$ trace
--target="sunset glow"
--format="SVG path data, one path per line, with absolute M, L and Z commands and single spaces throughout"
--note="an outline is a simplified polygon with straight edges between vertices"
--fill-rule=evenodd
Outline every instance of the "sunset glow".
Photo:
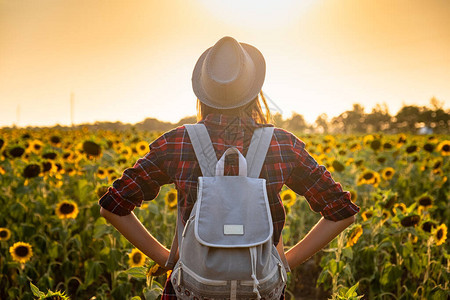
M 0 126 L 71 124 L 71 93 L 73 93 L 73 120 L 76 124 L 99 121 L 139 122 L 148 117 L 175 122 L 186 116 L 195 114 L 195 98 L 191 86 L 192 69 L 201 53 L 226 34 L 238 40 L 256 46 L 265 56 L 267 67 L 266 79 L 263 89 L 288 118 L 293 111 L 303 115 L 307 121 L 312 123 L 320 113 L 327 113 L 331 118 L 351 108 L 353 103 L 361 103 L 369 112 L 375 104 L 386 103 L 393 114 L 404 104 L 427 105 L 433 96 L 445 103 L 445 108 L 449 108 L 450 92 L 450 1 L 419 1 L 320 0 L 312 1 L 210 1 L 206 0 L 188 1 L 76 1 L 34 0 L 12 1 L 0 0 Z

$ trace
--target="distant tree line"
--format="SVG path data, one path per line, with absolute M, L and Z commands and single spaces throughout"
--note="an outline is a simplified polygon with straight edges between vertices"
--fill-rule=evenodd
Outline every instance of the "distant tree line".
M 407 133 L 449 133 L 450 121 L 450 110 L 444 110 L 444 103 L 433 97 L 430 101 L 430 107 L 410 105 L 404 105 L 394 117 L 390 115 L 386 104 L 381 105 L 377 104 L 370 113 L 366 113 L 364 107 L 360 104 L 353 104 L 352 110 L 346 111 L 335 117 L 330 118 L 325 114 L 319 115 L 313 124 L 308 124 L 302 115 L 297 113 L 293 113 L 290 118 L 285 119 L 279 114 L 274 114 L 272 122 L 278 127 L 282 127 L 293 132 L 320 133 L 343 133 L 347 134 L 356 133 L 371 133 L 375 132 L 396 133 L 402 132 Z M 196 122 L 196 116 L 189 116 L 182 119 L 177 123 L 173 123 L 161 121 L 155 118 L 147 118 L 141 122 L 134 124 L 115 122 L 96 122 L 92 124 L 80 124 L 73 127 L 57 125 L 53 127 L 58 129 L 85 128 L 96 130 L 140 130 L 165 132 L 173 128 L 184 124 Z
M 377 104 L 370 113 L 365 113 L 364 107 L 359 104 L 353 104 L 353 109 L 344 112 L 337 116 L 330 119 L 326 114 L 319 115 L 313 124 L 308 124 L 302 115 L 295 113 L 288 119 L 283 120 L 279 114 L 274 115 L 273 119 L 276 126 L 282 127 L 295 132 L 346 133 L 344 134 L 357 133 L 371 133 L 375 132 L 396 133 L 402 132 L 407 133 L 420 133 L 424 134 L 435 133 L 449 133 L 450 121 L 450 111 L 443 108 L 444 102 L 439 101 L 433 97 L 430 101 L 430 107 L 410 105 L 404 105 L 394 117 L 390 115 L 386 104 L 381 105 Z

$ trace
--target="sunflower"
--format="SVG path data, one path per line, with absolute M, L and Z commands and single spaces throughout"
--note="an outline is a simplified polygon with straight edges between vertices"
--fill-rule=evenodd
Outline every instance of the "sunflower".
M 130 267 L 139 267 L 144 265 L 146 258 L 146 257 L 139 249 L 135 248 L 129 254 L 129 259 L 128 264 L 129 262 Z
M 442 159 L 436 159 L 438 160 L 434 161 L 433 166 L 432 168 L 434 173 L 438 172 L 435 170 L 441 170 L 441 168 L 443 164 L 443 163 Z
M 162 267 L 159 264 L 155 263 L 154 265 L 149 265 L 148 269 L 147 270 L 147 277 L 154 277 L 161 276 L 167 273 L 169 270 Z
M 427 209 L 433 205 L 433 201 L 434 202 L 432 197 L 425 194 L 425 195 L 420 196 L 417 200 L 418 204 L 425 209 Z
M 6 228 L 0 227 L 0 241 L 5 241 L 9 240 L 11 236 L 11 232 L 10 230 Z
M 23 147 L 17 146 L 9 150 L 9 155 L 10 155 L 15 158 L 21 157 L 25 152 L 25 149 Z
M 425 221 L 427 222 L 422 223 L 421 227 L 423 231 L 430 233 L 431 233 L 431 232 L 435 227 L 436 229 L 436 224 L 434 222 L 430 221 Z
M 436 146 L 430 143 L 426 143 L 423 147 L 424 150 L 431 153 L 432 152 L 434 151 L 434 147 Z
M 75 176 L 73 175 L 77 174 L 77 170 L 75 168 L 69 167 L 64 170 L 66 174 L 70 176 Z
M 380 157 L 377 157 L 377 163 L 378 161 L 381 165 L 382 164 L 386 162 L 386 157 L 382 156 L 378 156 Z
M 57 157 L 58 156 L 57 153 L 53 152 L 47 152 L 42 155 L 42 156 L 44 159 L 55 160 Z
M 354 143 L 350 145 L 350 151 L 354 151 L 353 152 L 361 149 L 361 145 L 358 143 Z
M 392 167 L 388 167 L 386 168 L 381 171 L 381 175 L 384 180 L 391 180 L 393 177 L 395 173 L 395 171 Z
M 380 140 L 379 139 L 375 139 L 370 142 L 370 148 L 375 151 L 376 151 L 380 149 L 382 145 Z
M 445 140 L 440 143 L 439 143 L 437 147 L 437 151 L 441 153 L 442 156 L 449 156 L 450 154 L 450 140 Z
M 448 230 L 446 225 L 445 224 L 441 224 L 434 232 L 434 234 L 436 241 L 436 245 L 438 246 L 442 244 L 446 241 L 447 237 L 447 232 Z
M 83 141 L 82 147 L 83 151 L 87 154 L 88 158 L 90 156 L 96 157 L 100 156 L 101 152 L 101 146 L 96 143 L 92 141 L 85 141 L 84 143 Z
M 32 257 L 33 253 L 31 245 L 27 243 L 23 242 L 15 242 L 9 249 L 9 251 L 12 256 L 13 260 L 18 262 L 20 263 L 24 263 L 26 262 Z
M 177 205 L 177 190 L 172 188 L 166 194 L 164 198 L 165 200 L 166 205 L 172 210 L 172 209 L 176 209 Z
M 363 229 L 361 225 L 357 225 L 356 227 L 352 229 L 348 238 L 347 245 L 351 247 L 351 246 L 355 245 L 363 233 Z
M 382 211 L 382 219 L 383 221 L 387 220 L 390 216 L 391 215 L 389 211 L 384 209 Z
M 57 145 L 61 143 L 61 138 L 58 136 L 54 136 L 56 135 L 50 137 L 50 142 L 55 145 Z
M 412 243 L 415 243 L 413 244 L 417 243 L 418 239 L 418 236 L 413 234 L 409 234 L 409 237 Z
M 406 143 L 407 139 L 407 138 L 405 134 L 399 134 L 399 137 L 397 141 L 397 147 L 401 147 L 402 145 Z
M 364 136 L 363 139 L 363 143 L 366 145 L 370 143 L 374 140 L 375 140 L 375 137 L 374 136 L 369 134 L 369 135 Z
M 375 186 L 373 187 L 377 187 L 380 181 L 380 177 L 379 173 L 372 171 L 368 170 L 361 174 L 361 175 L 358 180 L 357 185 L 369 184 Z
M 417 145 L 411 145 L 407 147 L 405 151 L 409 154 L 411 154 L 417 151 L 418 149 Z
M 351 190 L 349 191 L 351 198 L 351 199 L 354 203 L 355 201 L 356 203 L 357 197 L 358 196 L 356 191 L 355 190 Z
M 297 197 L 296 193 L 289 189 L 284 190 L 286 191 L 281 192 L 280 197 L 282 201 L 285 206 L 290 207 L 295 204 Z
M 373 212 L 371 211 L 365 211 L 361 213 L 361 217 L 363 218 L 363 221 L 365 221 L 372 217 L 373 216 Z
M 99 198 L 101 198 L 107 191 L 108 193 L 109 186 L 105 185 L 101 185 L 103 186 L 99 186 L 96 190 L 96 193 Z
M 26 150 L 34 153 L 38 153 L 42 150 L 43 146 L 43 143 L 39 140 L 34 140 L 30 142 Z
M 393 147 L 393 146 L 390 142 L 386 142 L 383 144 L 383 148 L 386 150 L 392 149 Z
M 40 298 L 39 299 L 63 300 L 67 300 L 71 299 L 64 293 L 66 292 L 60 291 L 54 291 L 48 290 L 47 294 L 46 294 Z
M 340 172 L 344 171 L 345 167 L 342 163 L 337 160 L 335 160 L 332 162 L 332 166 L 335 171 Z
M 42 172 L 45 173 L 49 172 L 54 173 L 56 172 L 56 168 L 55 164 L 51 161 L 46 161 L 42 162 Z
M 37 164 L 29 164 L 31 165 L 27 165 L 24 170 L 22 175 L 23 175 L 24 178 L 32 178 L 37 177 L 40 173 L 41 170 L 39 165 Z
M 118 153 L 126 159 L 128 159 L 132 156 L 133 152 L 131 147 L 123 145 L 120 145 L 120 146 L 117 150 Z
M 417 225 L 420 221 L 420 216 L 418 215 L 410 215 L 401 219 L 401 225 L 404 227 L 412 227 Z
M 398 208 L 403 212 L 401 213 L 405 213 L 407 209 L 405 204 L 403 203 L 395 203 L 392 209 L 392 212 L 395 217 L 396 213 L 396 208 Z
M 73 201 L 69 200 L 64 200 L 59 203 L 58 204 L 55 211 L 57 216 L 61 219 L 71 219 L 69 218 L 75 219 L 77 216 L 79 211 L 78 208 L 77 204 Z
M 99 167 L 97 170 L 96 174 L 98 178 L 102 179 L 106 178 L 108 174 L 106 170 L 103 168 Z
M 148 154 L 149 148 L 148 143 L 144 141 L 140 141 L 142 142 L 137 143 L 135 147 L 137 152 L 140 156 L 144 156 L 147 152 Z

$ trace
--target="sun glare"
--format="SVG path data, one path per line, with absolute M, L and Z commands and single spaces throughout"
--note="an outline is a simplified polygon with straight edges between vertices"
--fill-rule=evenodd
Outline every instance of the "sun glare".
M 313 2 L 317 2 L 317 0 L 306 0 L 302 1 L 290 0 L 285 0 L 273 1 L 269 0 L 251 1 L 231 0 L 227 1 L 213 0 L 200 0 L 204 7 L 208 9 L 215 18 L 223 22 L 232 24 L 236 26 L 241 26 L 246 28 L 251 27 L 272 27 L 282 27 L 288 25 L 302 14 Z

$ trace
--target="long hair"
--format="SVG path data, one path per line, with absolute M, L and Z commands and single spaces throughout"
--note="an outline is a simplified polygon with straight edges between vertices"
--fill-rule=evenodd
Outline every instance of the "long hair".
M 207 115 L 212 113 L 217 114 L 223 114 L 241 117 L 249 117 L 253 118 L 255 122 L 263 124 L 267 124 L 272 121 L 272 117 L 265 98 L 262 91 L 254 99 L 247 104 L 243 106 L 237 108 L 231 109 L 219 109 L 211 107 L 201 102 L 197 98 L 197 121 L 203 120 Z M 265 108 L 265 114 L 263 111 L 261 106 L 260 101 L 262 102 Z

